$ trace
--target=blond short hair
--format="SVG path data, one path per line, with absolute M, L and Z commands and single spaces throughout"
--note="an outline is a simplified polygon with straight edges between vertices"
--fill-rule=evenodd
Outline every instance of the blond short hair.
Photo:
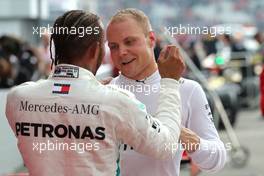
M 145 35 L 147 36 L 148 32 L 152 31 L 152 28 L 149 19 L 143 11 L 137 9 L 131 8 L 126 8 L 128 9 L 123 9 L 118 11 L 115 15 L 111 17 L 109 24 L 117 22 L 120 22 L 125 20 L 125 18 L 130 17 L 134 19 L 142 28 Z

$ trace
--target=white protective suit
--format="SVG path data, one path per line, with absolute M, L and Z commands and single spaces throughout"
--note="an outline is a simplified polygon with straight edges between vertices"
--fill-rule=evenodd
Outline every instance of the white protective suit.
M 220 139 L 216 129 L 212 120 L 212 114 L 204 92 L 201 87 L 197 82 L 190 80 L 181 78 L 180 83 L 180 93 L 182 105 L 182 126 L 190 129 L 196 133 L 200 138 L 200 146 L 198 150 L 188 156 L 192 157 L 192 161 L 198 165 L 201 170 L 208 172 L 216 172 L 223 168 L 226 161 L 226 150 L 224 144 Z M 178 150 L 174 158 L 164 161 L 157 160 L 151 157 L 140 154 L 132 150 L 127 144 L 120 148 L 124 152 L 121 152 L 121 176 L 179 176 L 181 158 L 183 150 Z M 159 91 L 164 89 L 160 82 L 161 78 L 158 71 L 143 80 L 138 81 L 127 78 L 121 74 L 110 82 L 121 88 L 126 89 L 134 93 L 137 99 L 145 104 L 148 112 L 153 115 L 157 113 Z M 173 143 L 171 147 L 175 147 Z
M 171 79 L 162 79 L 161 84 L 165 87 L 164 91 L 160 93 L 160 101 L 157 116 L 159 120 L 154 119 L 146 113 L 145 106 L 134 98 L 134 95 L 126 91 L 109 86 L 105 86 L 98 82 L 92 73 L 85 69 L 71 65 L 62 64 L 57 66 L 53 74 L 46 80 L 42 80 L 35 82 L 28 82 L 13 88 L 9 93 L 7 99 L 6 113 L 9 123 L 17 138 L 18 142 L 18 147 L 31 176 L 49 176 L 53 175 L 60 176 L 66 175 L 91 176 L 106 176 L 115 175 L 118 167 L 119 153 L 120 144 L 123 142 L 133 146 L 136 151 L 156 158 L 163 159 L 169 158 L 175 155 L 176 150 L 164 147 L 166 143 L 173 143 L 177 142 L 179 138 L 181 121 L 180 116 L 180 98 L 178 89 L 179 85 L 178 81 Z

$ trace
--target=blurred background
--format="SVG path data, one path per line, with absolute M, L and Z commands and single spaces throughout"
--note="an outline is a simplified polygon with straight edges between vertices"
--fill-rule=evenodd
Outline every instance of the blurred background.
M 264 77 L 263 69 L 264 53 L 264 1 L 250 0 L 116 0 L 0 0 L 0 136 L 0 175 L 10 173 L 26 173 L 27 171 L 23 164 L 21 157 L 17 149 L 15 137 L 9 127 L 4 113 L 5 107 L 6 95 L 9 89 L 14 86 L 30 80 L 34 81 L 47 77 L 50 72 L 49 33 L 43 29 L 40 36 L 40 28 L 52 26 L 55 19 L 66 11 L 76 9 L 89 10 L 100 15 L 106 27 L 108 19 L 119 9 L 131 7 L 143 10 L 149 17 L 157 37 L 155 56 L 157 58 L 161 49 L 166 45 L 171 43 L 179 46 L 188 67 L 183 76 L 197 81 L 201 83 L 207 95 L 214 117 L 215 124 L 223 141 L 232 146 L 232 150 L 228 151 L 228 162 L 222 171 L 211 175 L 252 176 L 264 176 L 264 163 L 264 132 L 263 128 L 264 124 Z M 189 27 L 204 27 L 220 29 L 224 27 L 230 29 L 222 33 L 218 32 L 214 35 L 202 33 L 187 33 L 176 34 L 168 33 L 167 29 L 181 26 Z M 98 79 L 102 79 L 108 76 L 115 76 L 119 73 L 112 65 L 109 51 L 107 51 L 103 64 L 97 74 Z M 199 171 L 185 155 L 181 167 L 181 175 L 210 175 Z

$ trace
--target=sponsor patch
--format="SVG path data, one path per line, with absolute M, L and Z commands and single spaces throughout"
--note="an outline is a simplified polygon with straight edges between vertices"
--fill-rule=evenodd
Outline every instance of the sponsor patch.
M 54 74 L 53 72 L 53 77 L 69 78 L 78 78 L 79 76 L 79 69 L 78 67 L 68 66 L 57 66 L 55 69 Z
M 54 83 L 52 90 L 52 93 L 59 94 L 68 94 L 70 90 L 70 84 L 66 84 Z

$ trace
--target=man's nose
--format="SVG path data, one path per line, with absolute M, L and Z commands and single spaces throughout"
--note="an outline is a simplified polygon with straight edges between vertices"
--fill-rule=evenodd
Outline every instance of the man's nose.
M 120 46 L 119 50 L 120 56 L 125 56 L 128 52 L 126 47 L 124 46 Z

